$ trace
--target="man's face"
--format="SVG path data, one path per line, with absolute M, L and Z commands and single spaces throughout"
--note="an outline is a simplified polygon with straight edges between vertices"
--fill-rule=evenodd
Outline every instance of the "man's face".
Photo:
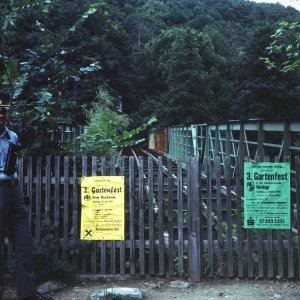
M 9 109 L 2 107 L 0 107 L 0 130 L 2 130 L 3 129 L 5 125 L 8 120 L 9 116 Z

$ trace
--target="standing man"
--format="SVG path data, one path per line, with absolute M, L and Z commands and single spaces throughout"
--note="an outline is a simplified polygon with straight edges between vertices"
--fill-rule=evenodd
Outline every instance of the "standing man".
M 4 275 L 2 245 L 4 229 L 8 229 L 11 237 L 12 237 L 15 248 L 17 287 L 17 295 L 22 300 L 53 300 L 52 298 L 43 296 L 37 292 L 33 278 L 33 263 L 32 240 L 29 224 L 28 213 L 28 209 L 24 202 L 23 194 L 19 186 L 16 168 L 16 152 L 19 146 L 18 141 L 18 136 L 12 131 L 7 128 L 6 124 L 9 118 L 9 114 L 11 103 L 10 95 L 6 92 L 0 91 L 0 299 L 2 299 L 4 284 Z

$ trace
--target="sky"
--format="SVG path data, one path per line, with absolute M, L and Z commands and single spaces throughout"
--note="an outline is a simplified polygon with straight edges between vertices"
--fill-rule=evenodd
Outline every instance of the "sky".
M 251 0 L 257 2 L 274 3 L 279 3 L 285 6 L 290 6 L 294 7 L 299 10 L 300 10 L 300 0 L 296 1 L 298 0 Z

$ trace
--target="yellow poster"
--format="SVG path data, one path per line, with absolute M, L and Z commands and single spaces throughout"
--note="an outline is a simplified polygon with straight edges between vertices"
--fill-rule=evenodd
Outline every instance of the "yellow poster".
M 124 176 L 95 176 L 91 177 L 81 177 L 81 229 L 80 238 L 83 240 L 124 240 L 124 225 L 125 221 L 124 212 Z

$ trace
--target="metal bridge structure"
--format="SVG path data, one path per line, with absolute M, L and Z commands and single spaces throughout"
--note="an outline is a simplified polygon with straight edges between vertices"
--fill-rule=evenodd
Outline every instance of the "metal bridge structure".
M 219 155 L 223 164 L 226 156 L 243 158 L 247 156 L 253 159 L 257 156 L 264 156 L 277 157 L 280 161 L 286 156 L 293 157 L 300 154 L 300 119 L 296 120 L 291 120 L 256 120 L 238 121 L 234 120 L 223 123 L 217 123 L 199 124 L 187 126 L 176 126 L 154 132 L 149 135 L 149 148 L 167 154 L 172 157 L 181 157 L 185 162 L 188 156 L 201 157 L 208 157 L 212 159 Z

